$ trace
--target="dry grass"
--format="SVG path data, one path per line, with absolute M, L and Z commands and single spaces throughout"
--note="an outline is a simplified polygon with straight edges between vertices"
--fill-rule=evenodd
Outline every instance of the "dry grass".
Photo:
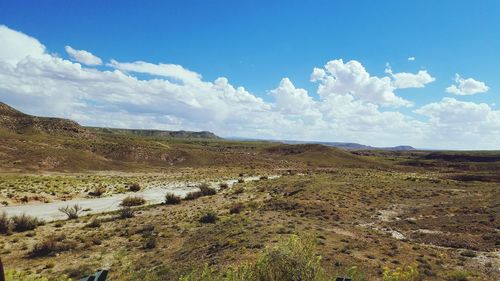
M 203 196 L 211 196 L 216 194 L 218 192 L 213 188 L 208 185 L 209 184 L 204 183 L 198 186 L 202 195 Z
M 165 196 L 165 204 L 169 205 L 173 205 L 180 204 L 181 202 L 181 197 L 176 195 L 172 193 L 167 193 Z
M 269 171 L 261 174 L 287 174 L 281 178 L 246 182 L 201 199 L 184 201 L 180 204 L 142 207 L 135 214 L 131 208 L 125 208 L 117 214 L 129 219 L 118 219 L 112 214 L 82 218 L 78 221 L 64 221 L 50 223 L 26 233 L 14 233 L 9 236 L 0 236 L 3 247 L 2 258 L 9 267 L 24 271 L 34 268 L 42 274 L 53 277 L 65 272 L 83 272 L 81 268 L 95 269 L 103 262 L 113 267 L 110 278 L 117 281 L 134 280 L 178 280 L 182 276 L 188 276 L 193 268 L 202 268 L 194 272 L 203 272 L 203 264 L 208 264 L 207 270 L 216 277 L 248 265 L 248 272 L 252 272 L 257 262 L 278 247 L 280 251 L 272 253 L 274 260 L 269 268 L 285 269 L 280 277 L 294 271 L 286 267 L 287 262 L 298 262 L 290 252 L 283 257 L 282 241 L 295 234 L 305 237 L 312 236 L 316 244 L 313 257 L 321 256 L 319 263 L 326 277 L 351 276 L 355 280 L 382 280 L 385 266 L 387 279 L 398 273 L 411 275 L 415 265 L 421 280 L 464 280 L 456 271 L 470 272 L 470 280 L 495 280 L 500 277 L 495 270 L 499 265 L 494 254 L 496 248 L 498 220 L 495 214 L 499 212 L 495 197 L 499 185 L 493 182 L 464 182 L 447 179 L 448 173 L 416 169 L 409 172 L 401 170 L 327 168 L 295 171 L 291 172 Z M 33 246 L 52 233 L 64 234 L 67 241 L 76 241 L 76 247 L 58 252 L 57 247 L 47 255 L 34 259 L 26 258 Z M 158 181 L 157 174 L 133 178 L 142 184 Z M 201 210 L 213 210 L 212 215 L 216 215 L 215 223 L 200 223 L 200 219 L 209 213 Z M 232 174 L 259 175 L 250 168 L 243 170 L 229 170 Z M 406 238 L 401 240 L 392 237 L 390 231 L 396 231 Z M 185 179 L 196 176 L 192 170 L 185 172 Z M 241 188 L 242 192 L 233 193 L 236 188 Z M 225 170 L 219 168 L 218 174 L 223 174 Z M 45 269 L 46 264 L 56 265 Z M 95 226 L 92 219 L 100 221 Z M 443 245 L 450 248 L 435 248 Z
M 137 192 L 141 190 L 141 186 L 137 183 L 134 183 L 129 186 L 129 190 L 133 192 Z
M 28 215 L 22 214 L 23 215 L 14 216 L 11 218 L 12 222 L 12 227 L 13 231 L 18 232 L 22 232 L 36 229 L 38 226 L 42 224 L 42 222 L 36 218 Z
M 73 249 L 76 247 L 76 242 L 68 240 L 66 238 L 63 234 L 58 236 L 53 236 L 46 238 L 42 241 L 34 245 L 32 249 L 29 253 L 29 257 L 33 258 L 50 256 L 55 255 L 59 253 Z
M 11 228 L 11 223 L 10 218 L 8 218 L 7 214 L 3 212 L 0 212 L 0 234 L 4 234 L 9 233 L 9 232 Z
M 210 188 L 208 184 L 204 183 L 197 187 L 201 190 L 197 191 L 193 191 L 186 194 L 185 199 L 186 200 L 194 200 L 201 197 L 206 196 L 211 196 L 216 194 L 218 192 L 213 188 L 211 186 Z
M 123 219 L 129 218 L 133 218 L 135 215 L 134 210 L 132 208 L 128 207 L 122 207 L 119 211 L 119 217 Z
M 200 191 L 194 191 L 187 193 L 184 199 L 187 200 L 194 200 L 203 196 L 203 193 Z
M 232 214 L 237 214 L 241 213 L 244 208 L 244 204 L 240 203 L 236 203 L 232 205 L 229 209 L 229 213 Z
M 89 195 L 92 196 L 99 197 L 106 193 L 107 189 L 105 186 L 100 185 L 96 187 L 95 187 L 94 191 L 89 192 Z
M 129 207 L 134 206 L 138 206 L 142 205 L 146 203 L 146 201 L 143 197 L 139 196 L 129 196 L 125 198 L 124 198 L 121 203 L 121 206 Z
M 201 215 L 199 219 L 199 222 L 202 223 L 214 223 L 218 220 L 218 216 L 214 211 L 210 210 L 206 211 L 204 211 Z

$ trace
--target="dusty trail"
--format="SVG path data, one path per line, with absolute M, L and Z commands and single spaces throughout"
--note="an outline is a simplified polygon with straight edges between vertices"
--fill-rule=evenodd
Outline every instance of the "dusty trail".
M 0 207 L 0 212 L 4 212 L 9 216 L 19 215 L 24 214 L 39 218 L 45 221 L 51 221 L 65 219 L 66 215 L 57 210 L 63 206 L 79 204 L 85 211 L 81 215 L 100 213 L 114 211 L 119 209 L 121 201 L 126 197 L 131 195 L 142 196 L 146 201 L 147 205 L 163 203 L 166 194 L 171 193 L 183 197 L 189 192 L 198 190 L 197 184 L 189 183 L 172 185 L 166 185 L 162 187 L 156 187 L 142 190 L 138 192 L 130 192 L 121 194 L 117 194 L 106 197 L 96 198 L 74 199 L 72 200 L 33 204 L 21 205 L 4 207 Z M 234 179 L 230 180 L 210 183 L 214 187 L 218 187 L 218 183 L 227 183 L 230 187 L 239 180 Z M 244 177 L 244 181 L 254 181 L 259 180 L 260 176 Z M 278 178 L 278 175 L 267 177 L 270 179 Z

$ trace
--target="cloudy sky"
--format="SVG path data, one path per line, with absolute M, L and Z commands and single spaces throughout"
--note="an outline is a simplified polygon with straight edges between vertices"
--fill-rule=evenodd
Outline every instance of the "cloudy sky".
M 409 145 L 421 148 L 452 149 L 500 149 L 500 1 L 306 1 L 213 1 L 171 1 L 167 3 L 130 1 L 52 1 L 50 6 L 43 1 L 7 1 L 0 2 L 0 100 L 30 114 L 70 118 L 84 125 L 129 128 L 208 130 L 225 137 L 354 142 L 378 146 Z

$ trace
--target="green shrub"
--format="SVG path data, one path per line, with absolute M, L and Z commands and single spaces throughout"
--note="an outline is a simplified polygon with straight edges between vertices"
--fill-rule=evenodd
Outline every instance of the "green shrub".
M 25 214 L 21 215 L 13 216 L 11 219 L 12 223 L 12 227 L 15 232 L 21 232 L 26 231 L 33 230 L 37 227 L 43 223 L 36 218 Z
M 0 233 L 3 234 L 9 233 L 11 225 L 11 220 L 10 220 L 5 212 L 1 212 L 0 215 Z
M 302 239 L 293 234 L 287 241 L 283 242 L 278 246 L 266 252 L 257 262 L 255 266 L 255 270 L 262 280 L 321 280 L 324 276 L 324 271 L 320 264 L 321 257 L 316 255 L 316 241 L 312 236 Z
M 165 204 L 171 205 L 180 204 L 181 202 L 181 197 L 176 195 L 172 193 L 167 193 L 165 196 Z
M 395 269 L 391 269 L 388 267 L 384 267 L 383 270 L 383 281 L 411 281 L 418 280 L 419 273 L 416 265 L 407 265 L 409 266 L 398 267 Z
M 65 275 L 54 278 L 49 279 L 49 278 L 42 276 L 38 274 L 30 273 L 21 271 L 11 270 L 7 270 L 5 273 L 5 280 L 8 281 L 61 281 L 73 281 Z
M 347 268 L 343 271 L 339 273 L 337 273 L 337 276 L 343 276 L 351 278 L 352 281 L 364 281 L 366 280 L 364 272 L 360 270 L 357 266 L 354 266 Z
M 220 280 L 231 281 L 244 281 L 249 280 L 272 281 L 315 281 L 330 280 L 325 274 L 323 269 L 320 264 L 321 258 L 315 254 L 315 241 L 311 238 L 301 239 L 296 236 L 291 236 L 289 240 L 283 242 L 278 246 L 265 252 L 252 264 L 244 264 L 240 266 L 232 268 L 218 274 L 206 265 L 201 271 L 196 270 L 186 275 L 182 276 L 179 280 L 184 281 L 216 281 Z
M 68 205 L 64 207 L 59 208 L 58 210 L 63 213 L 67 215 L 68 219 L 77 219 L 82 211 L 82 207 L 80 205 L 76 204 L 72 206 L 70 206 Z
M 121 203 L 121 206 L 126 206 L 126 207 L 143 205 L 146 202 L 144 198 L 140 196 L 129 196 L 125 198 L 124 198 Z
M 450 273 L 446 276 L 446 280 L 451 281 L 468 281 L 469 279 L 468 277 L 470 276 L 469 272 L 460 270 L 458 270 Z

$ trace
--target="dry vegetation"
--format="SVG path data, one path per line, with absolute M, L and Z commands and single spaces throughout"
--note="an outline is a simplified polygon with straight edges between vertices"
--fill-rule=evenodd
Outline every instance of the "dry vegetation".
M 393 276 L 409 276 L 407 280 L 488 280 L 499 277 L 500 258 L 497 253 L 500 241 L 499 230 L 498 182 L 458 181 L 436 172 L 382 170 L 365 168 L 322 168 L 295 175 L 287 175 L 278 179 L 239 183 L 215 193 L 207 185 L 200 185 L 199 195 L 178 204 L 125 208 L 116 213 L 81 217 L 75 220 L 48 223 L 28 232 L 1 237 L 2 255 L 8 268 L 51 276 L 67 275 L 76 278 L 102 267 L 110 268 L 111 280 L 219 280 L 224 276 L 247 276 L 253 276 L 283 267 L 279 274 L 311 274 L 316 277 L 296 280 L 324 280 L 337 275 L 355 276 L 356 280 L 403 280 Z M 311 256 L 319 264 L 292 272 L 284 266 L 288 264 L 280 255 L 293 260 L 293 253 L 284 246 L 295 235 L 314 244 Z
M 202 183 L 184 199 L 168 193 L 159 205 L 146 205 L 143 198 L 133 193 L 124 199 L 120 210 L 98 215 L 81 215 L 80 208 L 70 205 L 61 209 L 71 220 L 44 222 L 28 216 L 7 217 L 0 212 L 0 251 L 7 270 L 7 280 L 42 280 L 39 276 L 47 276 L 54 280 L 77 279 L 100 268 L 110 268 L 109 280 L 276 280 L 331 280 L 336 276 L 349 276 L 356 280 L 500 280 L 500 196 L 500 152 L 357 151 L 349 152 L 317 145 L 286 145 L 267 142 L 240 142 L 215 139 L 174 139 L 155 136 L 139 136 L 102 130 L 83 131 L 89 138 L 13 132 L 0 128 L 0 202 L 4 205 L 33 204 L 77 198 L 94 198 L 164 186 L 176 186 L 180 183 L 201 183 L 222 182 L 218 188 Z M 244 181 L 245 176 L 258 176 L 258 181 Z M 233 186 L 223 182 L 231 179 L 239 179 Z M 268 177 L 280 173 L 281 178 Z

